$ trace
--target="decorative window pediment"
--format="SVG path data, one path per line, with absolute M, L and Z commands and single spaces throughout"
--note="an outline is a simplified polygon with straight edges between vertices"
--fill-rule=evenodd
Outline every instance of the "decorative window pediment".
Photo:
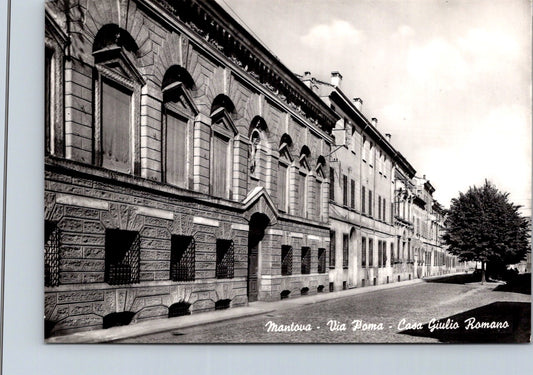
M 229 114 L 224 107 L 219 107 L 211 113 L 211 117 L 213 126 L 215 130 L 232 137 L 238 133 L 237 128 L 234 123 Z
M 195 117 L 199 112 L 188 90 L 184 86 L 183 82 L 173 82 L 162 89 L 164 100 L 165 103 L 169 104 L 174 103 L 180 106 L 188 112 L 191 112 Z
M 121 46 L 109 46 L 92 53 L 95 58 L 96 66 L 100 73 L 107 75 L 111 78 L 123 83 L 127 83 L 131 86 L 135 82 L 142 85 L 146 84 L 142 76 Z

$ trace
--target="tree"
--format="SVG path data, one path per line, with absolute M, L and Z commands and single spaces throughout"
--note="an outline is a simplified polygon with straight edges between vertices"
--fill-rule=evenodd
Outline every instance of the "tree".
M 466 193 L 460 193 L 458 198 L 452 198 L 451 206 L 447 213 L 445 233 L 443 237 L 444 242 L 449 246 L 448 251 L 453 254 L 458 256 L 460 261 L 480 261 L 482 265 L 482 282 L 485 282 L 485 265 L 491 265 L 494 269 L 517 263 L 524 259 L 530 248 L 529 239 L 530 225 L 528 220 L 519 213 L 519 206 L 508 201 L 509 193 L 500 192 L 493 184 L 486 180 L 482 187 L 470 187 Z

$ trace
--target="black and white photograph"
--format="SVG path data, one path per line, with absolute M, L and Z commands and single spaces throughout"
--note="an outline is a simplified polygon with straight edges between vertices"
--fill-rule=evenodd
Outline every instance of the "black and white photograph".
M 44 134 L 44 249 L 34 249 L 35 256 L 44 255 L 44 344 L 290 344 L 529 343 L 531 338 L 531 301 L 532 33 L 531 2 L 527 0 L 52 0 L 44 2 L 44 123 L 34 128 Z

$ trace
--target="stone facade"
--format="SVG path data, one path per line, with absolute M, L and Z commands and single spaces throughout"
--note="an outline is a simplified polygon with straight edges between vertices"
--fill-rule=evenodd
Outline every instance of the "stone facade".
M 45 178 L 45 312 L 47 335 L 109 327 L 139 321 L 244 305 L 253 300 L 271 300 L 327 291 L 329 163 L 326 157 L 330 152 L 336 115 L 308 88 L 214 2 L 168 1 L 76 1 L 64 4 L 63 0 L 46 3 L 46 72 L 47 92 Z M 292 248 L 291 259 L 282 259 L 282 246 Z M 284 265 L 290 263 L 290 273 Z

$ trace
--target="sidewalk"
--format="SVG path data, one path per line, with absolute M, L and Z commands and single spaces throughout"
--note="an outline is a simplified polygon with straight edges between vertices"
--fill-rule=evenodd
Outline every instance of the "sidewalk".
M 426 280 L 436 279 L 464 273 L 456 273 L 421 279 L 417 279 L 392 283 L 319 294 L 271 302 L 259 301 L 250 303 L 246 306 L 233 308 L 225 310 L 213 311 L 165 319 L 149 320 L 126 326 L 122 326 L 76 333 L 68 335 L 53 337 L 45 340 L 46 343 L 104 343 L 133 337 L 186 328 L 194 326 L 259 315 L 276 311 L 286 310 L 300 306 L 313 304 L 381 290 L 403 287 L 422 283 Z

